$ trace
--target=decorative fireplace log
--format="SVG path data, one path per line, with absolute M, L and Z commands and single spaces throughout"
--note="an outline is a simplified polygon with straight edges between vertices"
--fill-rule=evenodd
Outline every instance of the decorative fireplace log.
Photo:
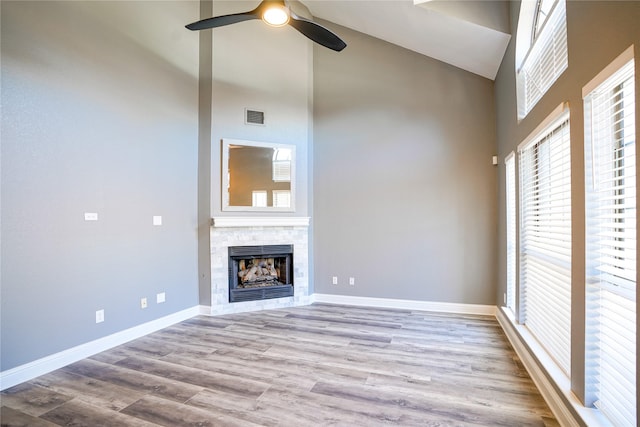
M 241 283 L 240 287 L 250 287 L 253 283 L 263 285 L 262 282 L 268 282 L 272 284 L 279 284 L 279 276 L 278 272 L 274 266 L 275 261 L 274 258 L 263 259 L 239 260 L 239 270 L 238 275 Z

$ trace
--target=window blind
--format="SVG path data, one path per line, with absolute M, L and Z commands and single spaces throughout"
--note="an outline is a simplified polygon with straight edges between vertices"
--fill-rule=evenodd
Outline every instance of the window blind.
M 506 178 L 506 223 L 507 227 L 506 234 L 507 246 L 506 244 L 507 254 L 507 287 L 506 306 L 515 313 L 516 307 L 516 214 L 517 216 L 515 197 L 516 199 L 515 166 L 515 154 L 511 153 L 505 160 Z
M 283 208 L 287 208 L 291 207 L 291 192 L 288 190 L 273 190 L 272 195 L 273 193 L 273 207 Z
M 569 114 L 566 110 L 562 115 L 524 147 L 519 149 L 520 165 L 520 301 L 519 316 L 521 320 L 563 371 L 568 374 L 570 369 L 571 261 L 571 199 Z
M 272 163 L 273 167 L 272 168 L 273 182 L 291 182 L 291 160 L 274 160 Z
M 265 191 L 260 190 L 258 191 L 253 191 L 252 194 L 252 206 L 255 207 L 266 207 L 267 205 L 267 192 Z
M 522 85 L 524 92 L 524 115 L 528 114 L 557 79 L 568 66 L 568 56 L 566 22 L 566 0 L 558 0 L 553 7 L 550 14 L 528 52 L 518 73 L 519 85 Z
M 615 426 L 636 426 L 636 417 L 636 246 L 636 191 L 634 63 L 632 59 L 585 97 L 586 210 L 587 262 L 587 299 L 586 303 L 587 327 L 587 371 L 588 397 Z

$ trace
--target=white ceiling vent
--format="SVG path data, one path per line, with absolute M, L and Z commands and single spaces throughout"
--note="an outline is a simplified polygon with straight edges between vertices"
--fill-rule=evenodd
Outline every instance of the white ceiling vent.
M 260 125 L 265 125 L 265 115 L 263 111 L 261 111 L 245 108 L 245 124 Z

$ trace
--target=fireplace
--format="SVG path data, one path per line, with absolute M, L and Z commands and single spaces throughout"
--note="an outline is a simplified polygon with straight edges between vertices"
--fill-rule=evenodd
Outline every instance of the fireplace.
M 234 246 L 228 247 L 229 263 L 229 302 L 237 302 L 287 297 L 294 296 L 293 279 L 293 245 L 264 245 L 260 246 Z

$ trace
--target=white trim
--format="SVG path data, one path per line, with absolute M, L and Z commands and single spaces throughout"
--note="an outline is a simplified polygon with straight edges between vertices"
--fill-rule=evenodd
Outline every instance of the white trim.
M 556 121 L 560 119 L 565 113 L 569 113 L 569 102 L 564 102 L 559 105 L 519 144 L 517 148 L 518 152 L 525 150 L 529 145 L 535 143 L 540 136 L 547 133 L 553 129 L 546 129 L 555 125 L 556 125 Z
M 212 310 L 211 306 L 199 305 L 198 308 L 198 313 L 199 315 L 203 315 L 210 316 L 212 312 Z
M 503 306 L 495 312 L 497 320 L 518 356 L 556 418 L 561 426 L 579 426 L 585 424 L 592 427 L 601 426 L 612 426 L 597 410 L 585 407 L 571 391 L 570 380 L 545 352 L 540 345 L 524 326 L 515 324 L 513 315 Z M 566 403 L 567 401 L 582 420 L 576 419 L 573 413 Z
M 624 51 L 587 84 L 582 88 L 582 97 L 584 98 L 594 90 L 602 83 L 615 73 L 628 62 L 634 59 L 634 45 L 632 45 Z
M 225 216 L 223 217 L 216 217 L 212 218 L 211 225 L 218 228 L 225 227 L 276 227 L 297 226 L 308 227 L 310 222 L 310 217 L 237 217 Z
M 380 298 L 338 295 L 316 293 L 312 295 L 312 302 L 327 303 L 345 305 L 366 306 L 370 307 L 417 310 L 464 314 L 485 315 L 495 315 L 496 307 L 488 305 L 452 303 L 408 300 Z
M 45 374 L 101 352 L 165 328 L 198 315 L 201 306 L 195 306 L 169 315 L 110 335 L 45 357 L 5 371 L 0 372 L 0 391 Z

